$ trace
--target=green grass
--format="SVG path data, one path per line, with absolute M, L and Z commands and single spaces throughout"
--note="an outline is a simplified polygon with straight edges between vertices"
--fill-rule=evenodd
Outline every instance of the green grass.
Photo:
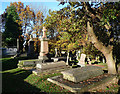
M 2 71 L 0 71 L 0 72 L 2 75 L 2 93 L 10 93 L 14 92 L 13 93 L 19 92 L 23 93 L 22 92 L 30 93 L 37 92 L 69 92 L 69 91 L 63 88 L 51 83 L 47 81 L 47 78 L 58 75 L 60 75 L 60 73 L 53 73 L 49 74 L 51 73 L 42 74 L 39 76 L 32 74 L 31 71 L 21 69 L 17 68 L 18 59 L 19 60 L 26 59 L 24 58 L 18 58 L 14 59 L 10 58 L 2 58 Z
M 22 94 L 24 91 L 24 93 L 43 92 L 69 92 L 69 91 L 63 88 L 51 83 L 52 82 L 47 81 L 47 78 L 59 75 L 62 73 L 47 73 L 42 74 L 39 76 L 32 74 L 31 71 L 26 70 L 17 68 L 18 60 L 24 60 L 27 58 L 25 57 L 23 58 L 18 58 L 14 59 L 10 58 L 2 58 L 2 71 L 0 71 L 0 72 L 2 75 L 2 93 L 16 93 L 18 92 Z M 120 82 L 119 80 L 119 82 L 111 85 L 107 87 L 103 90 L 97 90 L 95 91 L 102 92 L 119 92 L 120 90 L 120 85 L 119 87 Z M 98 64 L 100 65 L 104 65 L 106 64 L 100 63 Z

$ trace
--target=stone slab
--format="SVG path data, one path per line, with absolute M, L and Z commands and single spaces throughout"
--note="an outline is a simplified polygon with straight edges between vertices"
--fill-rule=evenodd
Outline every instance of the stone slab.
M 81 83 L 74 83 L 70 81 L 62 79 L 61 78 L 62 75 L 58 75 L 60 76 L 56 76 L 46 79 L 50 82 L 56 84 L 59 86 L 71 91 L 72 92 L 76 93 L 77 92 L 91 92 L 91 91 L 96 89 L 99 88 L 99 89 L 106 86 L 111 85 L 113 83 L 114 83 L 118 82 L 118 78 L 117 80 L 116 76 L 110 75 L 107 77 L 105 77 L 101 80 L 97 82 L 94 82 L 94 83 L 82 86 Z M 58 80 L 59 78 L 59 82 Z
M 87 67 L 83 67 L 72 69 L 66 71 L 60 72 L 63 74 L 63 78 L 73 82 L 79 82 L 85 80 L 86 80 L 93 77 L 98 76 L 104 73 L 101 67 L 93 66 L 85 66 Z
M 46 70 L 44 69 L 49 69 L 57 67 L 66 66 L 66 63 L 63 61 L 58 61 L 60 62 L 55 62 L 43 63 L 37 63 L 36 66 L 37 69 Z
M 67 69 L 67 71 L 70 67 L 66 65 L 67 64 L 63 61 L 58 61 L 58 62 L 44 63 L 37 63 L 36 66 L 36 70 L 35 70 L 31 72 L 37 75 L 38 75 L 43 72 L 49 72 L 56 71 L 60 71 L 60 72 L 65 70 L 63 69 Z
M 57 72 L 61 73 L 59 72 L 70 69 L 70 67 L 66 66 L 62 66 L 60 67 L 56 67 L 49 69 L 41 69 L 43 70 L 39 69 L 33 70 L 32 73 L 36 75 L 41 75 L 42 72 L 42 74 L 45 73 L 59 73 Z
M 32 66 L 30 67 L 35 67 L 36 64 L 40 62 L 42 62 L 38 59 L 32 59 L 28 60 L 19 60 L 18 65 L 17 63 L 18 67 L 19 68 L 28 67 Z

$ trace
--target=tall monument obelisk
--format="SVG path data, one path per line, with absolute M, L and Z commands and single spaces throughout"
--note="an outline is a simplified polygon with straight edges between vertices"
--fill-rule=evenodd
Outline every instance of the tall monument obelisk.
M 42 32 L 43 30 L 43 35 L 41 39 L 41 42 L 40 53 L 38 57 L 38 58 L 44 62 L 44 61 L 48 59 L 47 55 L 48 53 L 48 49 L 49 51 L 48 46 L 48 40 L 46 36 L 46 28 L 44 26 L 43 28 Z

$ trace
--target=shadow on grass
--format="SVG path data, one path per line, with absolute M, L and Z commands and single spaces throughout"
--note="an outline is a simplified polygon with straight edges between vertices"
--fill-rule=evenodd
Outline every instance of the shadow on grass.
M 24 60 L 28 58 L 26 57 L 20 57 L 18 58 L 13 59 L 11 58 L 7 58 L 9 59 L 3 58 L 2 61 L 2 71 L 13 69 L 18 67 L 17 66 L 19 60 Z
M 17 68 L 18 60 L 22 60 L 26 59 L 26 57 L 22 58 L 24 57 L 20 58 L 22 57 L 19 58 L 12 59 L 10 58 L 3 58 L 2 61 L 2 73 L 1 71 L 2 75 L 2 94 L 11 93 L 13 94 L 16 93 L 14 94 L 19 93 L 21 94 L 26 93 L 24 94 L 28 93 L 30 94 L 30 93 L 34 94 L 32 93 L 40 93 L 41 91 L 42 90 L 30 84 L 23 80 L 26 79 L 31 73 L 31 71 L 20 69 Z
M 21 93 L 37 93 L 41 91 L 41 90 L 36 87 L 31 85 L 23 80 L 28 77 L 31 73 L 30 71 L 23 70 L 19 70 L 17 71 L 12 73 L 8 72 L 2 74 L 2 92 L 3 94 L 6 93 L 18 93 L 16 92 Z

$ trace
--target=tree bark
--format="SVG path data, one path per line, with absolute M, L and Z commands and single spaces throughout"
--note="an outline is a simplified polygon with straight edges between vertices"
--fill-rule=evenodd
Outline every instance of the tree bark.
M 112 55 L 112 51 L 109 53 L 103 55 L 105 56 L 107 63 L 106 61 L 108 68 L 108 73 L 111 74 L 116 74 L 116 71 L 115 62 Z M 108 48 L 108 50 L 109 50 L 109 49 Z
M 116 74 L 116 71 L 115 62 L 112 55 L 112 49 L 113 47 L 109 45 L 108 47 L 107 45 L 107 47 L 103 45 L 103 43 L 98 40 L 97 37 L 94 32 L 93 27 L 94 26 L 90 26 L 90 22 L 88 20 L 87 24 L 87 28 L 88 34 L 90 38 L 90 40 L 95 47 L 100 51 L 102 52 L 106 59 L 108 68 L 108 73 L 111 74 Z

